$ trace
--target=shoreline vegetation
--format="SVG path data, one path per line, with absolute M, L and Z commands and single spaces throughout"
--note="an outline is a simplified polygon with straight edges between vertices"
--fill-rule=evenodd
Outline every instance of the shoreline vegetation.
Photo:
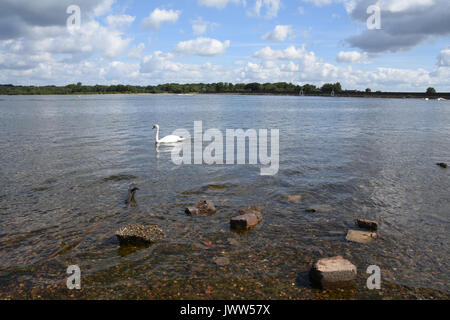
M 202 83 L 190 84 L 182 84 L 170 83 L 166 84 L 142 86 L 126 85 L 96 85 L 90 86 L 79 83 L 75 84 L 71 84 L 64 86 L 56 86 L 52 85 L 44 86 L 18 86 L 10 84 L 0 85 L 0 95 L 82 95 L 105 94 L 178 94 L 183 95 L 206 94 L 260 95 L 306 96 L 323 96 L 373 98 L 405 98 L 428 99 L 450 99 L 450 92 L 444 93 L 437 93 L 435 89 L 430 87 L 424 92 L 391 92 L 373 91 L 369 88 L 363 91 L 357 90 L 344 90 L 339 82 L 333 84 L 328 82 L 321 87 L 308 84 L 302 86 L 284 82 L 259 84 L 261 83 L 235 84 L 222 82 L 206 84 Z

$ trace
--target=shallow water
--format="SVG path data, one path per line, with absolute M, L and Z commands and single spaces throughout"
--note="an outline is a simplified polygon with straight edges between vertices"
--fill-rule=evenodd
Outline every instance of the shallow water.
M 173 297 L 192 297 L 186 293 L 205 287 L 219 298 L 248 297 L 284 297 L 279 291 L 284 285 L 301 298 L 314 298 L 306 281 L 300 281 L 314 259 L 322 256 L 343 255 L 357 265 L 363 287 L 366 267 L 374 264 L 381 267 L 383 281 L 393 285 L 437 290 L 449 294 L 449 254 L 450 172 L 435 165 L 439 162 L 450 162 L 450 101 L 296 97 L 199 95 L 195 96 L 161 95 L 111 96 L 43 96 L 1 97 L 0 107 L 0 297 L 10 297 L 20 289 L 24 297 L 35 298 L 33 290 L 65 285 L 67 265 L 78 264 L 82 271 L 84 288 L 90 288 L 90 298 L 117 298 L 135 288 L 146 288 L 160 294 L 152 298 L 172 297 L 173 283 L 198 282 L 189 290 L 185 287 Z M 169 152 L 155 150 L 153 124 L 159 123 L 162 137 L 179 128 L 188 129 L 192 134 L 194 121 L 203 120 L 203 129 L 280 129 L 280 170 L 276 176 L 261 176 L 259 165 L 176 166 L 171 161 Z M 121 227 L 132 223 L 159 224 L 166 234 L 166 240 L 146 248 L 121 248 L 113 233 Z M 264 223 L 246 235 L 229 231 L 229 220 L 241 207 L 261 204 L 264 208 Z M 356 217 L 380 221 L 379 238 L 367 245 L 347 242 L 344 236 Z M 183 210 L 203 198 L 212 200 L 219 209 L 213 217 L 187 217 Z M 138 207 L 127 207 L 124 202 L 130 183 L 136 183 L 140 189 L 136 196 Z M 304 210 L 313 205 L 328 205 L 326 212 L 308 213 Z M 248 287 L 244 289 L 222 286 L 237 280 L 246 282 Z M 273 282 L 272 295 L 248 284 L 262 283 L 265 288 Z M 304 198 L 300 203 L 287 203 L 284 197 L 299 194 Z M 218 267 L 213 260 L 218 257 L 228 257 L 231 264 Z M 370 296 L 367 291 L 357 297 Z M 171 283 L 166 289 L 161 283 Z

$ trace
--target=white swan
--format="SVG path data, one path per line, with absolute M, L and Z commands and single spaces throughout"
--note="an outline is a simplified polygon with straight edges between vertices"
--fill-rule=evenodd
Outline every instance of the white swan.
M 156 129 L 156 144 L 165 144 L 182 142 L 186 140 L 186 138 L 184 138 L 174 135 L 170 135 L 165 137 L 161 139 L 159 139 L 159 124 L 158 126 L 157 124 L 153 126 L 153 129 Z

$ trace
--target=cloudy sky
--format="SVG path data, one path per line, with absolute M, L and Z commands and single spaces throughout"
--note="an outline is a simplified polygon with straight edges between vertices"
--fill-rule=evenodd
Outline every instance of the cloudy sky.
M 0 0 L 0 83 L 31 85 L 63 85 L 79 82 L 86 84 L 113 84 L 120 83 L 144 85 L 171 82 L 185 83 L 202 82 L 273 82 L 284 81 L 299 84 L 312 83 L 318 85 L 328 82 L 340 81 L 345 89 L 364 89 L 398 91 L 422 91 L 430 85 L 441 91 L 450 91 L 450 0 L 185 0 L 181 1 L 137 0 Z M 380 7 L 381 29 L 369 30 L 366 22 L 371 15 L 366 12 L 371 4 Z M 80 7 L 80 21 L 76 16 L 76 11 L 68 10 L 71 5 Z M 80 22 L 79 26 L 67 26 L 67 20 L 72 23 Z

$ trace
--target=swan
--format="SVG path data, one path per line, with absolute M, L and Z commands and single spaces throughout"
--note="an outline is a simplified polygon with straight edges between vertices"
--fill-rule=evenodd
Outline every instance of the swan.
M 156 144 L 176 143 L 185 141 L 187 139 L 174 135 L 170 135 L 165 137 L 161 139 L 159 139 L 159 124 L 158 126 L 157 124 L 153 126 L 153 129 L 156 129 Z

